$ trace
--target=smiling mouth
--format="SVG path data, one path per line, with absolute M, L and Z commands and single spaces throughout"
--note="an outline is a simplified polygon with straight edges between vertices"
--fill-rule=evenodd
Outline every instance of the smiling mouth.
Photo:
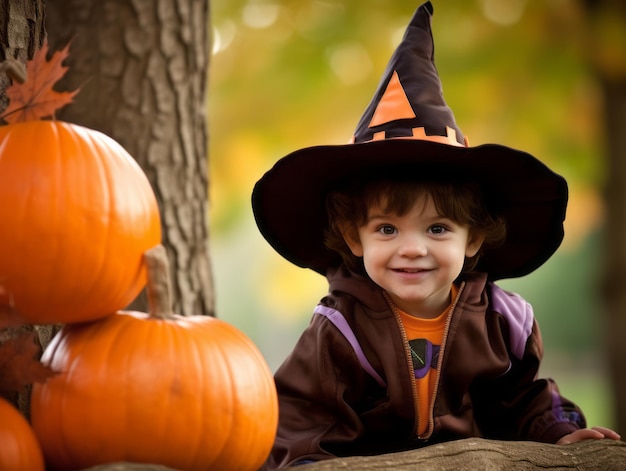
M 411 274 L 414 273 L 418 273 L 430 271 L 430 269 L 410 268 L 395 268 L 397 269 L 393 269 L 393 271 L 401 273 L 407 273 Z

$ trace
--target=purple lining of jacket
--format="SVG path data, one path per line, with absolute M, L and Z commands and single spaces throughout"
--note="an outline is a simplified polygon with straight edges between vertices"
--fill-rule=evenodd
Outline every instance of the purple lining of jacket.
M 490 282 L 491 294 L 491 303 L 493 310 L 501 314 L 508 322 L 512 353 L 518 359 L 522 359 L 527 341 L 532 331 L 534 316 L 532 306 L 519 295 L 504 290 Z M 335 309 L 321 305 L 317 305 L 314 310 L 314 314 L 318 314 L 327 318 L 342 334 L 352 347 L 363 369 L 374 378 L 381 387 L 386 387 L 386 383 L 375 370 L 367 358 L 353 331 L 342 313 Z
M 314 311 L 315 314 L 319 314 L 325 317 L 336 326 L 353 348 L 358 359 L 363 369 L 373 377 L 381 387 L 386 387 L 386 383 L 375 370 L 365 355 L 365 354 L 354 333 L 342 313 L 334 309 L 321 305 L 317 305 Z
M 534 315 L 531 305 L 520 296 L 514 293 L 508 292 L 491 283 L 491 305 L 493 310 L 503 315 L 508 322 L 511 345 L 511 351 L 516 358 L 521 360 L 524 354 L 526 343 L 532 331 Z

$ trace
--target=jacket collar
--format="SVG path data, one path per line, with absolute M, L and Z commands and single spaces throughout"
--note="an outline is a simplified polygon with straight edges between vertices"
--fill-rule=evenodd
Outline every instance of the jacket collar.
M 383 294 L 383 290 L 368 277 L 352 272 L 343 265 L 337 268 L 329 269 L 326 275 L 329 283 L 329 294 L 345 293 L 358 300 L 375 313 L 390 313 L 390 307 Z M 487 302 L 483 294 L 487 279 L 487 274 L 482 272 L 471 272 L 461 276 L 457 281 L 459 285 L 465 281 L 459 302 L 467 309 L 472 310 L 484 310 Z

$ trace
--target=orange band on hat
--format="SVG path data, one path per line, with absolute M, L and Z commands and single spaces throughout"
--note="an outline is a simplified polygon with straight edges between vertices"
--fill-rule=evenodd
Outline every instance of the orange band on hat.
M 464 146 L 456 141 L 456 130 L 447 126 L 446 127 L 447 136 L 433 135 L 426 135 L 424 127 L 413 128 L 413 139 L 424 140 L 462 147 Z
M 469 139 L 465 136 L 465 145 L 459 143 L 456 139 L 456 130 L 450 127 L 446 126 L 446 136 L 438 135 L 426 135 L 424 127 L 413 128 L 412 133 L 412 137 L 401 137 L 387 138 L 385 131 L 374 133 L 370 142 L 375 141 L 380 141 L 388 139 L 410 139 L 431 141 L 460 147 L 469 147 Z M 355 137 L 353 136 L 348 143 L 352 144 L 355 143 Z

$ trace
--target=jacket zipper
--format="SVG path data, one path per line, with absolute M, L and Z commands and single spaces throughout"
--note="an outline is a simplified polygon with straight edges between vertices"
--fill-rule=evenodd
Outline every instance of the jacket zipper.
M 428 426 L 426 432 L 420 439 L 426 440 L 430 438 L 434 430 L 434 406 L 439 387 L 442 367 L 447 339 L 453 315 L 463 290 L 465 286 L 465 282 L 462 282 L 458 290 L 457 294 L 450 307 L 449 312 L 444 329 L 437 366 L 435 386 L 431 398 L 429 409 Z
M 397 324 L 401 333 L 407 363 L 411 386 L 414 411 L 416 418 L 412 435 L 419 437 L 417 432 L 420 418 L 419 415 L 418 400 L 417 387 L 415 381 L 414 365 L 412 359 L 406 331 L 396 307 L 387 293 L 383 291 L 384 297 L 394 315 Z
M 420 440 L 427 440 L 432 434 L 434 430 L 434 404 L 438 392 L 445 349 L 446 344 L 453 313 L 456 308 L 466 282 L 462 282 L 458 290 L 457 294 L 450 307 L 443 334 L 436 372 L 436 377 L 435 386 L 430 402 L 428 420 L 428 426 L 425 434 L 421 436 L 418 434 L 420 419 L 418 403 L 419 399 L 418 397 L 414 374 L 414 367 L 409 347 L 408 338 L 401 319 L 396 307 L 389 297 L 387 293 L 383 291 L 383 294 L 393 313 L 402 336 L 407 363 L 411 380 L 412 395 L 415 411 L 416 419 L 413 431 L 413 435 Z

